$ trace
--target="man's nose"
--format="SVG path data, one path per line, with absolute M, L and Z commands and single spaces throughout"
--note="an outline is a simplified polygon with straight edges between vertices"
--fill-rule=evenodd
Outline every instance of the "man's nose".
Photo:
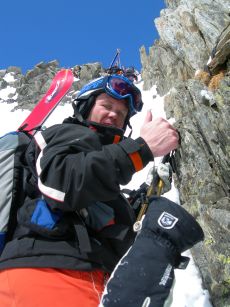
M 110 110 L 109 115 L 109 116 L 113 118 L 117 118 L 118 115 L 116 111 L 112 110 Z

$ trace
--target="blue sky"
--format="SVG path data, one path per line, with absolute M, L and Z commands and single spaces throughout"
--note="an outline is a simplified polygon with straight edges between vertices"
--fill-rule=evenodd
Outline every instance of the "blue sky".
M 116 52 L 117 47 L 121 50 L 121 64 L 125 66 L 133 66 L 140 71 L 141 65 L 139 51 L 140 47 L 144 45 L 147 51 L 154 41 L 158 36 L 153 20 L 160 15 L 160 10 L 165 7 L 163 0 L 148 0 L 144 1 L 136 0 L 118 0 L 114 1 L 106 0 L 54 0 L 41 0 L 37 1 L 25 0 L 12 0 L 1 2 L 1 20 L 0 35 L 1 39 L 0 56 L 0 69 L 4 69 L 10 66 L 16 66 L 21 67 L 24 73 L 38 63 L 42 61 L 48 62 L 55 59 L 59 61 L 61 67 L 70 67 L 87 63 L 97 62 L 101 62 L 104 68 L 109 66 Z

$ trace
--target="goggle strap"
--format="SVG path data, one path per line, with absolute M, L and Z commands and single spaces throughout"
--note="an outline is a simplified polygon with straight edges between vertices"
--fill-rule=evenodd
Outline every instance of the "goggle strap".
M 131 136 L 133 131 L 132 127 L 130 123 L 130 121 L 128 121 L 127 125 L 130 129 L 130 131 L 128 137 L 129 139 Z

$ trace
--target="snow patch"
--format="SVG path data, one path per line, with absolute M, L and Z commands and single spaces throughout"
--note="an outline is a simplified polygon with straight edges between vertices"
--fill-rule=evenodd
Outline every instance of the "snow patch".
M 14 82 L 15 80 L 15 78 L 13 74 L 11 73 L 7 73 L 3 78 L 6 82 L 11 83 L 9 82 Z
M 173 292 L 173 301 L 171 307 L 212 307 L 212 306 L 209 300 L 209 295 L 208 291 L 202 288 L 202 282 L 199 271 L 196 267 L 191 254 L 190 251 L 187 251 L 182 254 L 190 258 L 190 262 L 185 270 L 176 269 L 175 272 L 176 283 Z
M 212 57 L 210 56 L 206 64 L 207 65 L 209 65 L 211 62 L 212 61 Z
M 0 106 L 0 136 L 1 136 L 11 131 L 17 130 L 17 129 L 24 120 L 29 115 L 30 111 L 28 110 L 17 110 L 12 112 L 12 110 L 16 105 L 17 107 L 17 103 L 8 104 L 4 103 L 1 103 Z
M 0 93 L 0 99 L 4 100 L 4 101 L 10 98 L 8 96 L 11 94 L 15 94 L 16 92 L 16 88 L 10 87 L 12 86 L 7 86 L 7 87 L 1 90 Z

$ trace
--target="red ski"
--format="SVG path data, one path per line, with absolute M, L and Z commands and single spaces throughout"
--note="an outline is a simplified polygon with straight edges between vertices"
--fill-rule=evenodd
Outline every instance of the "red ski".
M 74 78 L 72 71 L 69 69 L 63 69 L 58 72 L 54 78 L 48 90 L 43 98 L 39 101 L 30 114 L 20 126 L 18 130 L 24 129 L 30 131 L 31 134 L 34 134 L 36 132 L 32 129 L 43 124 L 50 114 L 55 108 L 63 97 L 70 89 L 72 85 Z

